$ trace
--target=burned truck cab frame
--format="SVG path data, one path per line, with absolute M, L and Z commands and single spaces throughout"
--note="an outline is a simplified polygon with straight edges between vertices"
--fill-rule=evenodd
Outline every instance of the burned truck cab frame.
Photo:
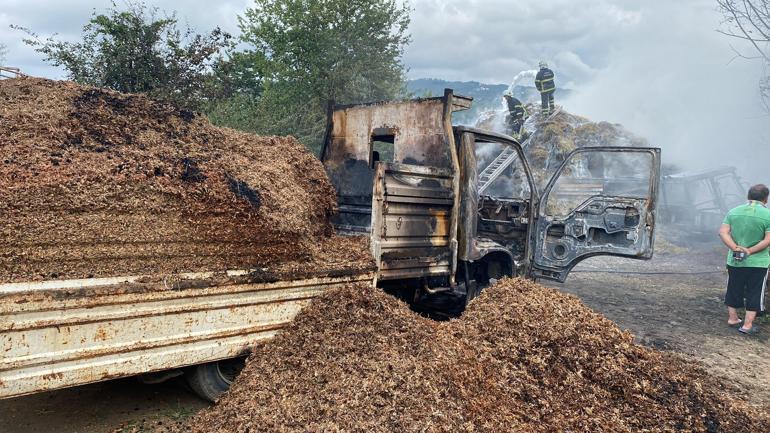
M 579 149 L 571 153 L 540 193 L 522 147 L 513 137 L 452 124 L 452 112 L 469 109 L 473 100 L 446 90 L 442 97 L 330 107 L 326 138 L 320 157 L 337 192 L 339 211 L 333 222 L 340 233 L 369 235 L 372 253 L 377 263 L 379 285 L 412 284 L 428 292 L 455 291 L 469 299 L 491 280 L 511 275 L 564 281 L 572 268 L 584 258 L 602 254 L 644 259 L 652 257 L 660 157 L 660 149 L 603 147 Z
M 453 129 L 458 144 L 460 159 L 460 207 L 461 211 L 459 248 L 459 259 L 465 263 L 471 277 L 483 285 L 491 279 L 497 279 L 509 275 L 527 276 L 530 263 L 529 245 L 532 210 L 537 207 L 539 198 L 532 173 L 521 146 L 511 136 L 460 126 Z M 486 145 L 495 145 L 501 149 L 507 149 L 512 159 L 508 166 L 519 175 L 519 181 L 524 187 L 509 190 L 516 193 L 505 196 L 485 192 L 480 182 L 484 171 L 480 166 L 479 147 Z

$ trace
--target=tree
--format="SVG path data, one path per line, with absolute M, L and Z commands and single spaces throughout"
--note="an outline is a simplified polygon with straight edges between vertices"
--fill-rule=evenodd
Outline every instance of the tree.
M 720 10 L 724 16 L 723 29 L 718 30 L 725 35 L 747 41 L 751 45 L 750 55 L 736 50 L 739 56 L 750 59 L 758 59 L 764 62 L 766 70 L 770 71 L 770 0 L 717 0 Z M 770 72 L 760 81 L 760 87 L 765 103 L 766 110 L 770 113 Z
M 260 62 L 254 57 L 259 57 L 258 53 L 248 52 L 231 52 L 227 54 L 227 58 L 215 63 L 208 86 L 209 100 L 204 109 L 210 120 L 215 124 L 252 132 L 264 132 L 261 123 L 255 116 L 255 110 L 259 103 L 263 88 L 261 72 L 256 67 Z
M 407 30 L 410 21 L 409 6 L 394 0 L 255 0 L 255 5 L 239 18 L 242 42 L 246 43 L 254 65 L 264 79 L 264 91 L 254 109 L 255 128 L 260 132 L 295 135 L 312 148 L 318 148 L 323 135 L 328 101 L 333 100 L 339 103 L 351 103 L 400 97 L 404 92 L 405 67 L 402 62 L 403 50 L 410 40 Z
M 91 19 L 83 28 L 82 42 L 64 42 L 52 37 L 42 40 L 34 33 L 28 29 L 17 27 L 31 36 L 23 41 L 45 56 L 45 60 L 66 70 L 69 78 L 79 83 L 108 88 L 123 92 L 148 94 L 153 97 L 171 101 L 186 107 L 197 108 L 203 99 L 205 87 L 212 66 L 221 51 L 230 45 L 231 36 L 217 28 L 207 34 L 195 34 L 188 28 L 184 30 L 178 29 L 175 14 L 159 19 L 157 8 L 150 9 L 142 2 L 127 2 L 124 10 L 119 10 L 114 2 L 107 14 L 93 14 Z

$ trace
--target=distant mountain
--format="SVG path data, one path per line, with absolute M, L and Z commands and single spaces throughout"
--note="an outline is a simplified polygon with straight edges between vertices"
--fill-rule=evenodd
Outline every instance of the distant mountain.
M 481 98 L 484 97 L 488 98 L 500 95 L 507 89 L 508 85 L 502 84 L 485 84 L 474 81 L 459 82 L 461 81 L 449 81 L 432 78 L 423 78 L 421 79 L 409 80 L 407 83 L 408 90 L 418 96 L 442 96 L 445 88 L 451 88 L 458 94 L 477 97 Z
M 503 107 L 502 95 L 508 88 L 508 84 L 487 84 L 474 81 L 449 81 L 432 78 L 413 79 L 407 82 L 407 88 L 415 97 L 431 97 L 442 96 L 446 88 L 454 89 L 455 94 L 472 97 L 474 100 L 471 110 L 455 113 L 453 117 L 455 124 L 473 124 L 479 112 Z M 514 96 L 525 102 L 536 102 L 541 99 L 535 87 L 516 85 L 513 90 Z M 557 89 L 557 97 L 566 95 L 569 91 L 565 89 Z

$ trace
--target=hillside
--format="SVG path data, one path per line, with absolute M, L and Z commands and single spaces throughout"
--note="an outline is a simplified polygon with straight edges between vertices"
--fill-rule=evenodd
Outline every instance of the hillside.
M 414 95 L 420 97 L 441 96 L 446 88 L 453 89 L 456 94 L 473 97 L 474 101 L 471 109 L 453 114 L 454 124 L 465 124 L 470 125 L 474 124 L 480 113 L 492 109 L 498 109 L 503 107 L 502 95 L 509 88 L 508 84 L 490 84 L 473 81 L 450 81 L 433 78 L 421 78 L 407 81 L 407 90 Z M 525 102 L 539 102 L 539 95 L 535 87 L 516 85 L 513 89 L 514 96 Z M 556 98 L 560 99 L 568 96 L 570 91 L 566 89 L 557 88 Z

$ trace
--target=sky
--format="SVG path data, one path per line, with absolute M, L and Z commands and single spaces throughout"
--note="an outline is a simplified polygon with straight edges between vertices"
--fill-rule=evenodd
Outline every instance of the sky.
M 763 64 L 736 57 L 734 49 L 744 49 L 740 42 L 717 33 L 721 19 L 714 0 L 558 0 L 532 1 L 474 0 L 412 0 L 411 42 L 403 58 L 410 78 L 436 78 L 508 84 L 520 71 L 536 68 L 539 60 L 546 60 L 557 75 L 557 85 L 573 89 L 570 99 L 558 102 L 568 111 L 591 118 L 619 123 L 663 149 L 664 160 L 690 170 L 728 164 L 737 166 L 747 182 L 770 182 L 770 171 L 765 168 L 770 160 L 770 115 L 763 110 L 757 86 L 763 71 Z M 43 63 L 40 56 L 22 43 L 23 33 L 7 27 L 11 24 L 27 27 L 44 36 L 56 33 L 64 40 L 75 40 L 94 9 L 101 12 L 111 5 L 109 1 L 59 0 L 0 0 L 0 42 L 8 46 L 6 65 L 19 67 L 28 74 L 63 79 L 63 73 Z M 148 4 L 167 11 L 176 11 L 179 18 L 201 33 L 217 26 L 237 35 L 237 17 L 251 4 L 251 0 L 147 0 Z

